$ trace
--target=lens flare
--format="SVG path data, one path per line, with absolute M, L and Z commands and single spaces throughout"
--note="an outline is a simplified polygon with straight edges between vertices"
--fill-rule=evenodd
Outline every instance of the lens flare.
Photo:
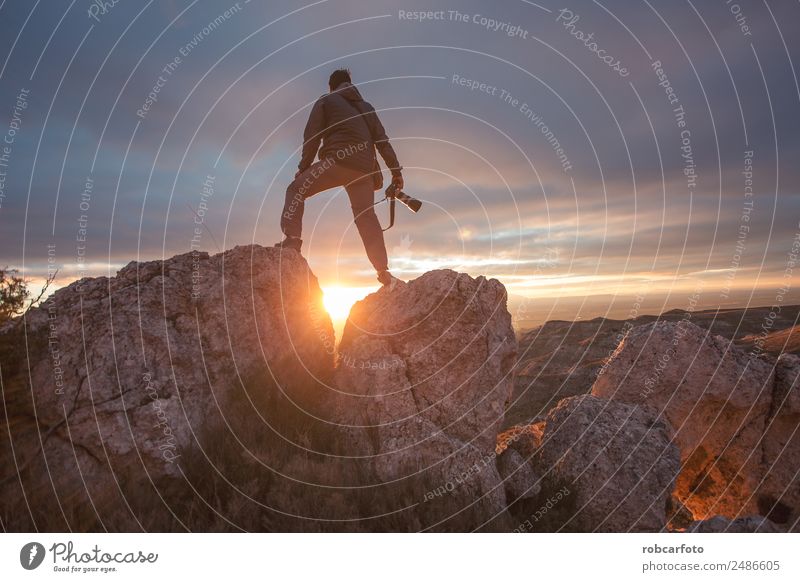
M 328 313 L 335 324 L 346 320 L 353 304 L 362 299 L 368 294 L 377 290 L 377 287 L 357 287 L 335 286 L 327 286 L 322 288 L 323 294 L 323 304 L 325 309 Z

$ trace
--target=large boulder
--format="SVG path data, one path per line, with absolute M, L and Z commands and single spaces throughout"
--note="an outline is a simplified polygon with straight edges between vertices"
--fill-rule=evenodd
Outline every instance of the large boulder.
M 699 520 L 718 514 L 734 516 L 739 511 L 756 512 L 753 494 L 758 483 L 753 476 L 758 459 L 753 455 L 763 428 L 763 419 L 768 409 L 767 399 L 761 396 L 771 388 L 771 368 L 765 362 L 749 358 L 724 338 L 713 335 L 687 321 L 677 322 L 660 322 L 633 328 L 624 338 L 593 386 L 592 394 L 641 405 L 666 418 L 675 429 L 675 440 L 680 448 L 683 466 L 675 495 Z
M 720 514 L 731 519 L 744 515 L 761 513 L 780 523 L 795 523 L 798 515 L 798 440 L 797 375 L 799 358 L 784 355 L 777 363 L 754 357 L 720 336 L 715 336 L 687 321 L 659 322 L 634 328 L 628 332 L 595 382 L 591 394 L 623 402 L 638 404 L 667 419 L 675 430 L 674 439 L 681 452 L 682 468 L 674 495 L 699 521 Z
M 532 459 L 533 469 L 542 479 L 542 490 L 535 502 L 525 506 L 527 517 L 517 509 L 515 516 L 534 531 L 618 532 L 635 531 L 658 531 L 664 528 L 667 520 L 665 509 L 680 467 L 678 450 L 670 441 L 670 429 L 667 424 L 638 406 L 608 400 L 590 395 L 582 395 L 564 399 L 548 413 L 543 423 L 539 445 Z
M 333 365 L 333 333 L 330 320 L 321 307 L 321 289 L 305 261 L 298 253 L 281 253 L 276 249 L 248 245 L 212 256 L 194 251 L 163 261 L 131 263 L 110 278 L 83 279 L 59 290 L 5 332 L 29 346 L 13 370 L 4 362 L 5 405 L 10 417 L 11 441 L 3 441 L 0 493 L 4 508 L 20 509 L 21 488 L 36 501 L 32 506 L 53 514 L 55 530 L 69 526 L 56 516 L 62 515 L 72 529 L 82 529 L 95 518 L 102 520 L 109 507 L 130 507 L 132 498 L 148 490 L 156 499 L 174 484 L 184 481 L 190 451 L 214 445 L 227 433 L 235 434 L 248 425 L 270 432 L 270 420 L 258 416 L 249 405 L 233 417 L 230 407 L 234 401 L 267 403 L 273 409 L 279 401 L 298 402 L 315 382 L 330 375 Z M 14 474 L 19 463 L 21 482 Z
M 495 443 L 512 390 L 512 372 L 517 346 L 506 304 L 506 291 L 499 282 L 446 270 L 432 271 L 390 292 L 382 290 L 353 305 L 342 338 L 331 412 L 336 422 L 350 428 L 347 438 L 351 454 L 372 456 L 375 479 L 400 483 L 420 505 L 418 516 L 424 527 L 442 530 L 477 528 L 492 520 L 493 528 L 504 519 L 505 493 L 495 462 Z

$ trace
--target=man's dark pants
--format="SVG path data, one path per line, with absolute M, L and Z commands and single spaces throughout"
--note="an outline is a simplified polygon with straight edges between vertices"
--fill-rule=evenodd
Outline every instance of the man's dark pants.
M 374 210 L 374 193 L 372 176 L 327 159 L 313 164 L 293 181 L 286 190 L 285 204 L 281 218 L 281 229 L 285 235 L 301 238 L 304 207 L 305 200 L 317 193 L 336 187 L 343 186 L 347 192 L 357 229 L 360 235 L 368 257 L 376 271 L 388 270 L 388 261 L 382 229 Z

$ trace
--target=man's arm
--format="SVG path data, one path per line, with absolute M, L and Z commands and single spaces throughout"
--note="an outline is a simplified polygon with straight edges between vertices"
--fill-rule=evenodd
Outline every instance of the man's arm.
M 325 129 L 324 112 L 322 99 L 318 99 L 312 108 L 304 132 L 304 140 L 301 159 L 298 166 L 299 172 L 303 172 L 311 166 L 317 154 L 322 136 Z
M 400 176 L 402 169 L 396 155 L 383 126 L 374 109 L 370 105 L 370 111 L 366 117 L 368 121 L 375 146 L 388 167 L 392 173 L 393 177 Z

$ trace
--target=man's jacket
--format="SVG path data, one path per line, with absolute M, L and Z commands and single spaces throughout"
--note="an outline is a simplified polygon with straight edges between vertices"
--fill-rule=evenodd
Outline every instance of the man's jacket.
M 314 104 L 304 131 L 304 142 L 299 170 L 304 172 L 313 162 L 318 152 L 320 160 L 331 159 L 337 163 L 367 173 L 375 171 L 375 148 L 379 151 L 387 166 L 394 173 L 398 173 L 401 169 L 395 153 L 374 108 L 368 102 L 364 101 L 356 87 L 349 83 L 341 83 L 335 91 L 321 96 Z

